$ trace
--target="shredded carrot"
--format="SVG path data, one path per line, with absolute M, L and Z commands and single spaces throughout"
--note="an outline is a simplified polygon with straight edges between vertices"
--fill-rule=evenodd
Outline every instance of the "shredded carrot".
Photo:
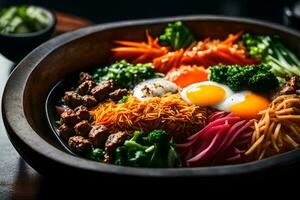
M 165 55 L 154 59 L 153 61 L 154 67 L 155 65 L 156 70 L 162 73 L 166 73 L 171 69 L 174 67 L 178 67 L 181 65 L 181 61 L 184 54 L 184 50 L 182 49 L 179 50 L 174 52 L 169 52 L 169 53 Z
M 116 45 L 117 44 L 121 46 L 110 49 L 113 53 L 113 59 L 116 60 L 120 60 L 124 59 L 130 62 L 135 63 L 141 63 L 152 62 L 153 59 L 164 55 L 168 53 L 169 51 L 167 47 L 163 47 L 158 44 L 158 38 L 153 39 L 149 34 L 147 30 L 146 33 L 147 43 L 143 42 L 121 41 L 115 41 Z
M 231 45 L 238 40 L 243 33 L 243 31 L 241 31 L 236 34 L 230 34 L 227 39 L 223 41 L 225 43 L 229 45 Z
M 242 43 L 237 42 L 243 32 L 229 35 L 224 41 L 216 40 L 212 40 L 208 38 L 195 44 L 195 43 L 185 50 L 181 49 L 171 53 L 169 48 L 160 46 L 158 38 L 152 38 L 146 30 L 147 42 L 115 41 L 115 43 L 121 46 L 112 49 L 115 60 L 125 59 L 130 62 L 139 63 L 152 62 L 156 70 L 163 73 L 166 73 L 173 68 L 179 67 L 182 65 L 194 65 L 206 67 L 221 64 L 225 64 L 229 65 L 233 64 L 244 65 L 257 64 L 257 61 L 247 57 L 246 51 Z
M 145 101 L 141 101 L 132 96 L 129 96 L 128 100 L 124 103 L 117 104 L 112 101 L 109 101 L 100 105 L 90 112 L 94 119 L 94 124 L 101 124 L 106 126 L 111 130 L 117 131 L 124 130 L 141 130 L 146 132 L 159 128 L 163 129 L 177 142 L 181 142 L 191 135 L 202 129 L 209 111 L 206 108 L 194 105 L 189 105 L 183 100 L 181 98 L 179 94 L 167 94 L 161 97 L 155 97 Z

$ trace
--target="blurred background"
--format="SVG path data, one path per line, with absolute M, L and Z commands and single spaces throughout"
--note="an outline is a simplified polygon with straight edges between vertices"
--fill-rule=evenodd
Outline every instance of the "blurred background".
M 64 0 L 0 0 L 0 7 L 1 7 L 13 4 L 25 4 L 29 3 L 44 6 L 51 9 L 85 18 L 97 23 L 129 19 L 168 16 L 192 14 L 213 14 L 248 17 L 266 20 L 283 24 L 283 7 L 294 1 L 289 0 L 232 0 L 180 0 L 182 1 L 174 0 L 153 0 L 149 1 L 139 0 Z

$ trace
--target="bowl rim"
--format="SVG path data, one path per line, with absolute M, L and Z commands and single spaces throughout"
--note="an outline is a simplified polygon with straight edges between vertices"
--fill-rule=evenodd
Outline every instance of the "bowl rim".
M 177 177 L 201 177 L 235 175 L 247 174 L 268 169 L 275 166 L 283 166 L 295 162 L 296 158 L 300 159 L 300 149 L 288 152 L 261 160 L 241 164 L 205 167 L 185 168 L 138 168 L 113 165 L 100 163 L 82 158 L 73 156 L 68 153 L 53 146 L 36 133 L 27 120 L 24 112 L 23 105 L 24 92 L 27 86 L 27 81 L 31 73 L 42 60 L 57 49 L 73 41 L 91 34 L 109 29 L 119 28 L 131 26 L 171 22 L 176 20 L 189 21 L 219 21 L 244 23 L 266 27 L 293 35 L 300 38 L 300 34 L 296 31 L 277 24 L 251 19 L 233 17 L 209 15 L 191 15 L 184 16 L 157 18 L 107 23 L 81 29 L 58 36 L 41 45 L 34 50 L 21 61 L 11 74 L 4 89 L 2 101 L 2 114 L 5 126 L 8 131 L 8 137 L 11 134 L 19 139 L 20 141 L 34 152 L 61 165 L 79 170 L 85 170 L 98 173 L 142 177 L 162 177 L 166 178 Z
M 57 20 L 54 13 L 50 10 L 44 7 L 30 4 L 26 5 L 28 6 L 32 6 L 36 8 L 38 8 L 42 10 L 46 13 L 49 19 L 50 20 L 48 25 L 45 28 L 35 32 L 26 33 L 18 34 L 12 34 L 0 33 L 0 36 L 3 37 L 15 39 L 18 38 L 29 38 L 39 36 L 44 34 L 50 31 L 56 26 Z M 11 5 L 13 6 L 9 6 L 9 7 L 20 6 L 18 5 Z

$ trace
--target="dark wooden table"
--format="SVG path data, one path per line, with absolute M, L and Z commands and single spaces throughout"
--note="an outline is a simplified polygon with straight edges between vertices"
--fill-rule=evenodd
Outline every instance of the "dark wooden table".
M 32 197 L 37 193 L 38 187 L 41 177 L 38 173 L 26 164 L 13 147 L 9 140 L 7 136 L 2 117 L 0 117 L 0 180 L 0 199 L 16 198 L 20 197 L 24 198 L 28 198 Z M 0 95 L 2 100 L 2 93 L 7 79 L 10 73 L 11 68 L 13 64 L 1 56 L 0 59 L 0 68 L 1 66 L 0 75 Z

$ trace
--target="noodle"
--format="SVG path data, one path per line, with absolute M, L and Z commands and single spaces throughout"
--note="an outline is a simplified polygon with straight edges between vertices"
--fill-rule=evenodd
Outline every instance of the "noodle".
M 181 98 L 179 94 L 167 94 L 161 97 L 155 97 L 145 101 L 141 101 L 130 95 L 127 102 L 118 104 L 111 101 L 101 104 L 93 110 L 92 109 L 91 114 L 94 118 L 94 123 L 105 125 L 114 131 L 125 130 L 141 130 L 147 132 L 156 129 L 164 129 L 176 142 L 183 141 L 187 137 L 197 132 L 203 128 L 208 112 L 207 108 L 194 105 L 189 105 L 183 100 Z
M 300 95 L 293 94 L 291 95 L 283 95 L 278 97 L 270 104 L 269 108 L 265 110 L 260 112 L 261 117 L 259 121 L 255 123 L 255 129 L 252 136 L 251 144 L 245 154 L 246 155 L 259 160 L 276 154 L 292 150 L 299 147 L 300 143 Z

